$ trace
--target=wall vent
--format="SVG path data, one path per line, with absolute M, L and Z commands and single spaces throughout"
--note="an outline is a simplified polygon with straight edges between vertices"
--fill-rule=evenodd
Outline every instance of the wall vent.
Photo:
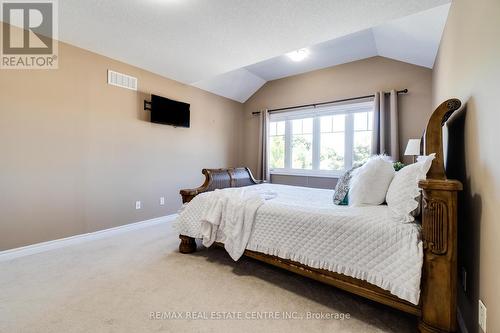
M 108 84 L 128 89 L 132 90 L 137 91 L 137 78 L 117 72 L 116 71 L 108 70 Z

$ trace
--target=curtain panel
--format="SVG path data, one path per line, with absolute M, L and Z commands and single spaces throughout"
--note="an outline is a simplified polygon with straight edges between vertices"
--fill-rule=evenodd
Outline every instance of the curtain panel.
M 397 102 L 398 95 L 396 90 L 391 90 L 387 97 L 386 92 L 379 92 L 375 93 L 374 104 L 374 112 L 371 154 L 385 154 L 391 157 L 394 161 L 398 161 L 400 159 L 399 148 L 398 101 Z
M 258 164 L 258 176 L 261 180 L 266 181 L 270 181 L 269 158 L 269 145 L 268 141 L 269 133 L 269 114 L 268 110 L 261 110 L 259 119 L 260 123 L 259 149 Z

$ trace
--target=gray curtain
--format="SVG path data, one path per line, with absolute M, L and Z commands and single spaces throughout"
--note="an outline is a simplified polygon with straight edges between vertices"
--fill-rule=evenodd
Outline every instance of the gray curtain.
M 375 93 L 374 106 L 374 113 L 372 139 L 372 143 L 371 154 L 385 154 L 391 157 L 395 161 L 399 161 L 399 139 L 397 91 L 392 89 L 387 96 L 384 91 Z
M 268 110 L 260 110 L 260 132 L 258 164 L 258 176 L 262 180 L 270 182 L 269 164 L 268 166 L 269 160 L 268 138 L 269 128 L 269 114 Z

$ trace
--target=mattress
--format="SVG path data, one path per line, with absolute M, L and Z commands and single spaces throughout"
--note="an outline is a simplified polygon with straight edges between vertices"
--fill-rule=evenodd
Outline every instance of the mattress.
M 253 227 L 246 249 L 295 261 L 308 266 L 327 270 L 366 281 L 388 291 L 394 295 L 415 304 L 419 303 L 421 273 L 423 258 L 422 241 L 420 236 L 421 228 L 419 222 L 404 223 L 391 219 L 387 205 L 359 207 L 338 206 L 333 204 L 333 190 L 318 189 L 274 184 L 260 184 L 253 187 L 263 192 L 276 192 L 276 197 L 265 202 L 256 213 Z M 199 195 L 182 208 L 179 216 L 174 225 L 180 234 L 200 239 L 201 215 L 212 192 L 206 192 Z

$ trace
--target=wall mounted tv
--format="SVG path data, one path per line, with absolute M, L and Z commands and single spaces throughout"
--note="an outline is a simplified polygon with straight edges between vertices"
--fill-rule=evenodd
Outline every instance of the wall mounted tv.
M 151 95 L 150 112 L 151 110 L 151 122 L 161 124 L 171 125 L 177 127 L 183 127 L 190 128 L 190 104 L 185 103 L 173 100 L 159 96 L 155 95 Z

